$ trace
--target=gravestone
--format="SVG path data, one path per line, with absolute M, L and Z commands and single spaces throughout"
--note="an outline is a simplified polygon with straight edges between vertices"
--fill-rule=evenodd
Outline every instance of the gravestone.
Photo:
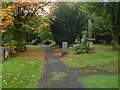
M 4 49 L 4 60 L 7 60 L 8 58 L 9 53 L 8 49 Z
M 87 41 L 88 51 L 89 53 L 93 53 L 94 52 L 93 49 L 94 51 L 93 45 L 93 41 L 94 41 L 96 40 L 92 38 L 92 22 L 89 18 L 88 23 L 88 43 Z
M 68 43 L 66 42 L 62 42 L 62 56 L 69 54 L 67 53 Z

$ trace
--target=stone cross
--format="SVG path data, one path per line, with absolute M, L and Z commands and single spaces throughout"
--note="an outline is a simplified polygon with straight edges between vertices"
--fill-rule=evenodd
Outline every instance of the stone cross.
M 88 45 L 88 51 L 89 53 L 93 53 L 93 41 L 96 40 L 92 38 L 92 22 L 89 18 L 88 23 L 88 40 L 87 45 L 88 43 L 87 47 Z
M 92 23 L 90 19 L 88 21 L 88 38 L 91 39 L 92 37 Z
M 62 42 L 62 56 L 64 55 L 68 55 L 67 54 L 68 43 L 66 42 Z

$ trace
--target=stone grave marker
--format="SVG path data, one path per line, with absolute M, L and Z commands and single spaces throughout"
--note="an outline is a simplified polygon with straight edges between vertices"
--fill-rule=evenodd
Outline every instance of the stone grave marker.
M 68 43 L 66 42 L 62 42 L 62 56 L 69 54 L 67 53 Z
M 88 43 L 87 47 L 88 45 L 88 51 L 89 53 L 93 53 L 94 52 L 93 49 L 94 51 L 93 45 L 93 41 L 94 41 L 96 40 L 92 38 L 92 22 L 89 18 L 88 23 L 88 40 L 87 45 Z

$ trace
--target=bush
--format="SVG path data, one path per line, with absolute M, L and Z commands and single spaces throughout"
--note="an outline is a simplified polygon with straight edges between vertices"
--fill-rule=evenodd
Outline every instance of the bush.
M 15 50 L 17 43 L 17 42 L 13 40 L 12 40 L 8 43 L 3 44 L 3 48 L 5 49 L 9 49 L 9 54 L 13 55 L 17 52 Z
M 23 39 L 21 42 L 17 41 L 16 51 L 22 52 L 26 50 L 26 41 Z
M 54 40 L 53 41 L 53 36 L 51 32 L 50 27 L 45 27 L 43 28 L 42 28 L 39 34 L 41 37 L 41 41 L 42 43 L 47 45 L 51 44 Z
M 13 40 L 12 40 L 9 45 L 10 51 L 9 53 L 11 54 L 15 54 L 17 52 L 15 50 L 17 42 Z
M 76 54 L 82 54 L 87 52 L 87 45 L 82 43 L 77 43 L 79 44 L 75 44 L 74 43 L 73 48 L 76 52 Z
M 35 40 L 32 40 L 31 44 L 33 45 L 37 45 L 37 39 L 33 39 Z
M 48 40 L 44 40 L 43 43 L 43 44 L 48 45 L 49 45 L 54 41 L 52 40 L 46 39 Z

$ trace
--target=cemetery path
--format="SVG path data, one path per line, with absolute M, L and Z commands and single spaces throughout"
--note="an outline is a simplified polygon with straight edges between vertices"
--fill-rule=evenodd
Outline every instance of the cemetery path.
M 39 80 L 38 88 L 85 88 L 85 87 L 82 81 L 79 81 L 78 83 L 78 77 L 86 77 L 92 75 L 113 75 L 113 73 L 104 71 L 99 71 L 95 72 L 95 71 L 90 69 L 90 71 L 88 68 L 86 69 L 73 68 L 69 68 L 61 61 L 60 56 L 55 56 L 54 54 L 54 50 L 51 46 L 47 45 L 44 45 L 43 47 L 45 50 L 45 64 L 44 73 L 40 81 Z M 114 74 L 116 74 L 115 72 Z
M 45 72 L 42 77 L 39 83 L 38 88 L 82 88 L 84 87 L 82 83 L 78 83 L 76 77 L 76 75 L 71 74 L 73 73 L 69 74 L 69 71 L 66 65 L 61 61 L 59 56 L 55 56 L 53 55 L 54 51 L 50 46 L 46 45 L 44 46 L 43 46 L 45 50 L 46 57 L 45 58 L 45 68 L 44 70 Z

